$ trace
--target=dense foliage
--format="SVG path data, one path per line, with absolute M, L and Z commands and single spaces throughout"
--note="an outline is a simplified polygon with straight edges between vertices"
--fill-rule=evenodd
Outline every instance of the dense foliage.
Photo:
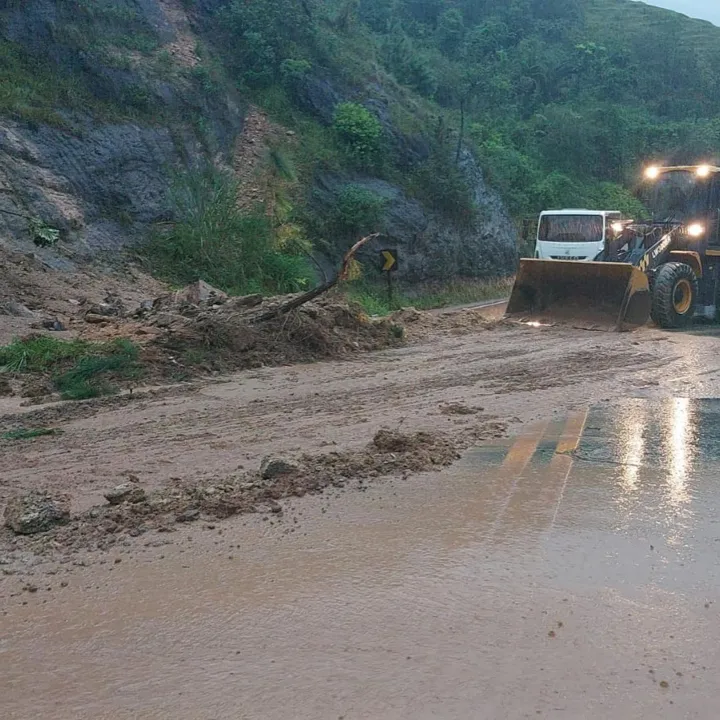
M 227 177 L 198 174 L 188 179 L 177 200 L 177 223 L 158 232 L 148 251 L 162 275 L 181 283 L 200 276 L 233 290 L 299 290 L 311 281 L 311 246 L 343 248 L 360 233 L 381 228 L 388 199 L 372 190 L 395 184 L 457 226 L 466 226 L 480 217 L 462 165 L 470 149 L 517 219 L 550 207 L 583 205 L 642 213 L 632 191 L 641 163 L 720 161 L 720 28 L 630 0 L 181 0 L 191 16 L 197 62 L 177 65 L 146 5 L 132 0 L 65 0 L 53 4 L 57 12 L 46 37 L 17 40 L 4 21 L 7 10 L 23 6 L 22 0 L 7 0 L 0 9 L 0 113 L 37 125 L 52 124 L 80 133 L 86 112 L 99 119 L 167 125 L 178 139 L 192 126 L 209 157 L 214 155 L 206 108 L 220 98 L 255 102 L 298 138 L 272 150 L 260 179 L 265 207 L 254 210 L 236 206 L 237 186 Z M 317 205 L 318 176 L 332 179 Z
M 237 41 L 236 68 L 247 88 L 266 87 L 281 80 L 283 65 L 328 70 L 356 84 L 375 81 L 378 66 L 405 87 L 423 98 L 421 122 L 431 136 L 431 116 L 440 111 L 481 158 L 491 180 L 501 191 L 517 216 L 552 205 L 605 204 L 630 211 L 638 207 L 629 191 L 622 189 L 631 185 L 639 164 L 652 157 L 675 163 L 713 158 L 720 141 L 720 30 L 708 24 L 639 3 L 622 0 L 308 0 L 236 0 L 222 12 L 224 26 Z M 426 178 L 437 178 L 437 168 L 420 168 Z

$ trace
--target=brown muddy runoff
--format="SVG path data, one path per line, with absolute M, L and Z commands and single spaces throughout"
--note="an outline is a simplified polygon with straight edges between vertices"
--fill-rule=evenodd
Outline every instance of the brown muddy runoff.
M 46 577 L 36 593 L 25 594 L 27 605 L 8 603 L 0 622 L 0 692 L 4 718 L 249 718 L 378 718 L 714 718 L 718 690 L 718 504 L 719 402 L 678 398 L 666 400 L 636 399 L 571 411 L 525 428 L 517 437 L 476 448 L 451 469 L 402 481 L 389 481 L 337 500 L 300 499 L 287 506 L 284 522 L 272 525 L 256 517 L 219 526 L 195 526 L 167 546 L 149 548 L 104 565 Z

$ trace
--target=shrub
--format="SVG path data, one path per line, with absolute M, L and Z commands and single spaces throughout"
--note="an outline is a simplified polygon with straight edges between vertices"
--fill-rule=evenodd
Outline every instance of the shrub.
M 311 273 L 302 257 L 278 250 L 275 246 L 273 228 L 270 218 L 262 212 L 244 213 L 237 208 L 238 186 L 232 175 L 212 169 L 189 174 L 173 191 L 173 200 L 178 212 L 178 221 L 168 226 L 158 227 L 142 252 L 151 272 L 168 281 L 183 285 L 202 279 L 229 293 L 244 294 L 253 292 L 276 293 L 296 292 L 307 286 Z
M 335 207 L 332 213 L 332 223 L 334 231 L 342 235 L 356 235 L 379 230 L 386 202 L 381 196 L 363 187 L 351 184 L 344 187 L 338 195 Z
M 366 108 L 356 103 L 347 102 L 339 105 L 335 112 L 333 127 L 336 133 L 349 152 L 351 156 L 358 160 L 365 162 L 374 157 L 379 152 L 382 133 L 382 127 L 379 120 Z

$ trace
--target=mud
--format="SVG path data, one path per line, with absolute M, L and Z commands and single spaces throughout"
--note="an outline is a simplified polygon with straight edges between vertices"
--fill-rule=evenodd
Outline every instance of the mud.
M 6 575 L 2 585 L 3 716 L 17 720 L 44 715 L 64 720 L 147 718 L 266 718 L 310 720 L 517 718 L 713 718 L 718 686 L 716 525 L 719 401 L 693 401 L 681 397 L 657 401 L 638 399 L 584 408 L 527 427 L 513 439 L 484 443 L 449 468 L 408 481 L 398 478 L 337 499 L 307 497 L 284 502 L 282 516 L 246 516 L 244 523 L 194 523 L 170 536 L 161 534 L 137 547 L 120 544 L 89 568 L 84 557 L 48 572 L 36 565 L 32 575 Z M 408 439 L 380 436 L 380 446 L 407 447 Z
M 712 369 L 716 339 L 711 336 L 677 336 L 649 329 L 633 334 L 599 334 L 511 325 L 494 325 L 490 332 L 481 325 L 478 331 L 455 335 L 441 330 L 405 347 L 367 354 L 350 354 L 349 359 L 285 368 L 265 368 L 215 380 L 128 393 L 120 397 L 77 403 L 60 403 L 32 409 L 24 408 L 19 398 L 0 397 L 0 430 L 7 432 L 21 427 L 58 429 L 57 435 L 19 441 L 0 441 L 0 505 L 7 497 L 40 488 L 72 495 L 74 516 L 105 504 L 103 494 L 133 474 L 150 493 L 168 488 L 219 485 L 256 472 L 265 456 L 280 456 L 292 459 L 325 457 L 321 469 L 334 465 L 340 476 L 348 465 L 358 472 L 414 471 L 427 465 L 421 452 L 405 453 L 394 467 L 376 446 L 377 463 L 366 450 L 378 432 L 386 428 L 410 436 L 422 433 L 445 437 L 453 454 L 477 441 L 584 403 L 651 390 L 695 374 L 699 365 Z
M 365 482 L 399 475 L 403 477 L 450 465 L 461 457 L 460 451 L 482 437 L 501 437 L 504 433 L 504 425 L 493 420 L 476 426 L 472 434 L 454 438 L 438 433 L 421 432 L 411 435 L 389 430 L 380 430 L 367 447 L 356 451 L 301 456 L 296 463 L 278 462 L 281 471 L 271 476 L 261 470 L 211 482 L 197 483 L 177 481 L 148 495 L 135 478 L 104 494 L 110 505 L 95 506 L 73 518 L 72 522 L 45 532 L 17 537 L 8 527 L 0 532 L 0 542 L 16 553 L 59 556 L 80 550 L 108 551 L 117 544 L 153 532 L 174 532 L 178 523 L 219 520 L 246 513 L 269 513 L 280 516 L 283 512 L 278 500 L 322 493 L 329 488 L 344 488 L 352 482 L 355 488 L 366 489 Z

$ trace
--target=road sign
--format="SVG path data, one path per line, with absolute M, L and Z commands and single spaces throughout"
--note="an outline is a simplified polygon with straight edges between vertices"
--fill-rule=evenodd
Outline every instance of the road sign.
M 398 254 L 397 250 L 393 249 L 385 249 L 380 252 L 384 260 L 384 264 L 382 270 L 385 272 L 394 272 L 398 270 Z

